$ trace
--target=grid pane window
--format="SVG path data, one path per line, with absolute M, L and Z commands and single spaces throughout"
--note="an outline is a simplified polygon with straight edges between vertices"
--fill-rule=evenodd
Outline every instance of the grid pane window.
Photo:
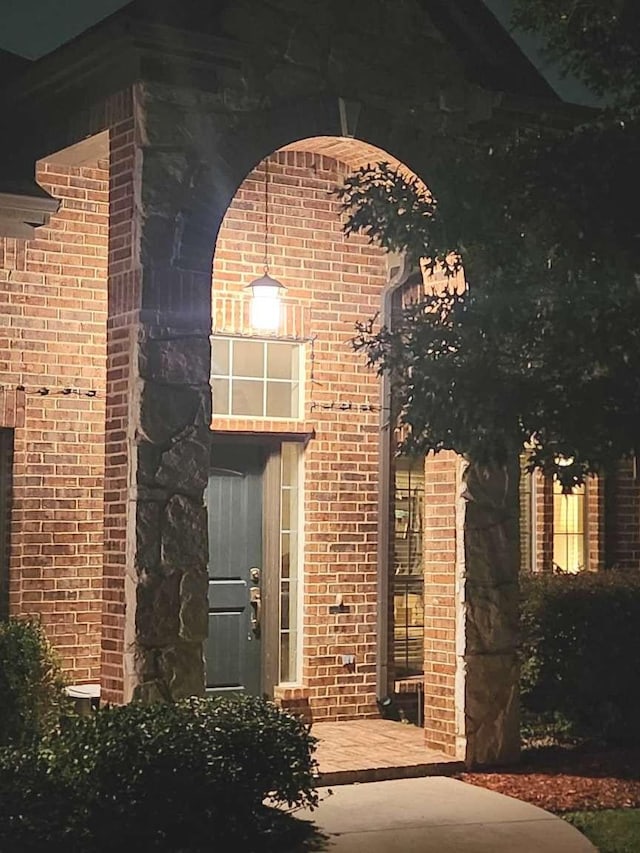
M 238 379 L 231 379 L 231 414 L 239 416 L 249 416 L 257 414 L 261 411 L 262 405 L 263 391 L 261 383 L 252 380 Z
M 395 677 L 400 678 L 423 674 L 424 620 L 423 532 L 424 482 L 424 459 L 415 460 L 399 459 L 396 464 L 394 502 L 394 514 L 395 518 L 393 547 L 394 559 L 393 594 L 394 614 L 394 661 Z
M 214 338 L 212 341 L 212 375 L 228 376 L 229 371 L 229 358 L 230 340 L 223 338 Z
M 231 346 L 233 362 L 233 372 L 236 376 L 247 377 L 262 377 L 264 368 L 264 342 L 249 340 L 236 340 L 231 342 Z
M 216 337 L 212 338 L 212 367 L 211 378 L 214 415 L 283 419 L 296 419 L 300 417 L 300 385 L 299 381 L 301 348 L 298 344 L 280 341 L 263 341 L 250 339 Z

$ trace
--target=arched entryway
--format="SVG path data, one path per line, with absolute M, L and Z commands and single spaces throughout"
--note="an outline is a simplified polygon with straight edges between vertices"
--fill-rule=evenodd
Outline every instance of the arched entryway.
M 405 476 L 389 476 L 394 444 L 387 389 L 350 346 L 356 323 L 390 310 L 389 295 L 408 279 L 401 259 L 389 256 L 362 236 L 345 237 L 335 188 L 360 165 L 385 161 L 412 175 L 409 169 L 385 151 L 355 139 L 317 136 L 286 145 L 265 158 L 244 178 L 227 209 L 217 239 L 213 262 L 212 415 L 213 451 L 207 498 L 209 510 L 209 635 L 206 648 L 207 690 L 214 693 L 240 689 L 269 695 L 319 721 L 379 716 L 379 701 L 399 690 L 411 690 L 421 702 L 426 688 L 429 721 L 435 721 L 442 746 L 454 752 L 456 654 L 455 553 L 445 569 L 425 565 L 430 553 L 424 534 L 427 524 L 443 521 L 425 514 L 425 465 L 410 497 L 421 515 L 411 520 L 412 566 L 400 557 L 403 519 L 398 517 Z M 264 272 L 265 250 L 269 273 L 284 285 L 278 327 L 268 332 L 253 327 L 248 285 Z M 425 572 L 436 573 L 447 617 L 425 633 Z M 403 666 L 411 648 L 411 673 Z M 455 539 L 455 510 L 449 535 Z M 457 463 L 447 460 L 455 476 Z

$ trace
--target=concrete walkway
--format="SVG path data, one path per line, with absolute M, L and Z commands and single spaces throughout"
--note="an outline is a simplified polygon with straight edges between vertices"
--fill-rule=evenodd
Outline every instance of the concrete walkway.
M 297 813 L 297 817 L 314 821 L 320 833 L 298 851 L 334 851 L 338 853 L 596 853 L 596 848 L 583 836 L 566 822 L 538 808 L 494 792 L 444 777 L 427 777 L 341 786 L 329 794 L 327 789 L 320 789 L 322 801 L 317 811 Z

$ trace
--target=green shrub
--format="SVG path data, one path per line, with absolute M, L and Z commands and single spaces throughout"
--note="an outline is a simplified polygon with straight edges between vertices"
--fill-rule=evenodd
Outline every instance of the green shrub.
M 303 723 L 261 699 L 248 697 L 209 700 L 191 699 L 172 704 L 131 705 L 104 709 L 87 718 L 69 718 L 60 733 L 50 739 L 46 750 L 21 760 L 17 774 L 4 773 L 4 784 L 12 784 L 30 793 L 22 799 L 14 794 L 10 814 L 0 812 L 0 849 L 4 849 L 3 832 L 20 830 L 21 849 L 39 849 L 65 838 L 66 850 L 71 843 L 66 827 L 70 820 L 79 849 L 95 851 L 123 849 L 195 851 L 218 845 L 243 844 L 246 850 L 252 849 L 251 840 L 263 827 L 265 799 L 272 805 L 316 805 L 317 799 L 314 788 L 314 740 Z M 55 795 L 49 818 L 43 819 L 39 805 L 58 784 L 62 794 Z M 3 778 L 0 766 L 0 801 L 3 795 Z M 27 812 L 28 820 L 15 816 Z
M 523 710 L 555 721 L 560 720 L 566 730 L 613 740 L 638 738 L 636 722 L 640 717 L 640 594 L 640 576 L 630 572 L 609 571 L 574 575 L 541 574 L 522 577 L 521 644 L 521 697 Z
M 80 815 L 77 800 L 77 789 L 69 783 L 65 773 L 58 772 L 53 754 L 41 744 L 21 749 L 0 749 L 0 850 L 24 853 L 38 853 L 45 850 L 82 850 L 83 822 Z
M 62 711 L 67 704 L 64 693 L 64 683 L 53 651 L 40 624 L 35 619 L 11 619 L 0 622 L 0 747 L 11 745 L 17 747 L 27 746 L 48 733 L 57 725 Z

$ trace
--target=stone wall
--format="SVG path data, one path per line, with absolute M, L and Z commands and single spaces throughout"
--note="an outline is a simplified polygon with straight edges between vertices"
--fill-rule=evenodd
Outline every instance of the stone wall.
M 518 499 L 519 467 L 517 459 L 508 469 L 486 469 L 470 463 L 463 472 L 464 526 L 463 609 L 460 627 L 463 633 L 464 705 L 464 737 L 466 741 L 466 761 L 469 766 L 516 762 L 520 749 L 518 660 L 517 651 L 519 607 L 518 592 L 519 555 Z

